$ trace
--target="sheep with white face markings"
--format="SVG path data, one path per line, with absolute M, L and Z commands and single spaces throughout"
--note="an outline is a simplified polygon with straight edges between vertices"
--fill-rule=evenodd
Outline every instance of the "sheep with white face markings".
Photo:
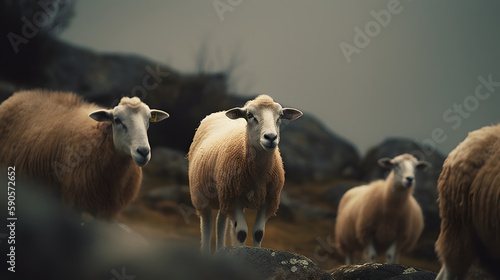
M 412 195 L 415 185 L 415 169 L 424 169 L 431 165 L 426 161 L 418 161 L 410 154 L 403 154 L 392 159 L 388 158 L 379 159 L 379 165 L 392 170 L 385 180 L 378 180 L 365 185 L 354 188 L 345 193 L 339 204 L 335 228 L 336 243 L 346 259 L 346 264 L 353 264 L 355 255 L 366 250 L 365 261 L 374 261 L 377 256 L 377 252 L 386 251 L 386 263 L 397 263 L 399 254 L 409 250 L 416 244 L 424 226 L 422 210 Z
M 490 272 L 495 280 L 500 278 L 500 125 L 484 127 L 469 133 L 466 139 L 457 146 L 448 156 L 443 165 L 443 169 L 438 180 L 439 205 L 441 220 L 441 231 L 436 244 L 436 251 L 441 262 L 442 267 L 436 279 L 464 279 L 472 263 L 478 259 L 480 264 Z
M 135 198 L 140 187 L 142 176 L 141 167 L 148 163 L 151 156 L 147 133 L 150 122 L 160 121 L 168 117 L 168 113 L 158 110 L 152 110 L 137 97 L 132 98 L 124 97 L 118 105 L 112 109 L 104 109 L 94 104 L 86 103 L 81 97 L 70 93 L 52 92 L 44 90 L 32 90 L 15 93 L 0 105 L 0 165 L 15 166 L 17 174 L 39 180 L 55 187 L 66 204 L 79 210 L 107 220 L 114 220 L 119 211 Z
M 189 166 L 189 182 L 192 202 L 201 220 L 202 252 L 210 253 L 210 244 L 213 221 L 211 209 L 219 209 L 217 220 L 217 249 L 224 247 L 224 235 L 227 221 L 233 221 L 233 229 L 239 245 L 244 245 L 248 234 L 248 229 L 243 212 L 244 208 L 257 209 L 258 213 L 252 233 L 254 246 L 260 246 L 264 233 L 264 227 L 267 220 L 270 216 L 274 215 L 278 208 L 280 195 L 284 182 L 284 170 L 281 156 L 277 147 L 280 140 L 280 125 L 282 120 L 294 120 L 303 115 L 300 111 L 290 108 L 283 108 L 270 97 L 266 95 L 260 95 L 255 99 L 247 102 L 243 108 L 236 108 L 223 112 L 213 113 L 202 120 L 196 132 L 188 154 Z

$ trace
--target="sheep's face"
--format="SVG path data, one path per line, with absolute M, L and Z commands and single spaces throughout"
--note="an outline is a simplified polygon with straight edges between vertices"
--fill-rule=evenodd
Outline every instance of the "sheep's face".
M 409 154 L 403 154 L 392 159 L 388 158 L 383 158 L 378 161 L 380 166 L 387 168 L 392 170 L 395 184 L 393 184 L 397 187 L 406 188 L 410 188 L 415 186 L 415 174 L 417 169 L 426 170 L 431 164 L 425 161 L 418 161 L 416 158 Z
M 124 97 L 119 105 L 110 110 L 101 110 L 93 112 L 89 116 L 98 121 L 108 121 L 112 122 L 113 134 L 113 141 L 116 150 L 132 157 L 132 158 L 137 165 L 142 167 L 148 163 L 151 157 L 149 144 L 148 140 L 147 131 L 150 122 L 157 122 L 169 117 L 168 113 L 158 110 L 152 110 L 145 104 L 135 97 L 124 102 Z
M 280 140 L 280 126 L 283 119 L 290 120 L 294 120 L 303 115 L 299 110 L 291 108 L 282 108 L 280 104 L 274 102 L 269 96 L 262 95 L 249 102 L 242 108 L 235 108 L 226 112 L 226 116 L 232 119 L 244 118 L 247 122 L 247 133 L 249 141 L 253 147 L 270 152 L 274 151 L 278 145 Z

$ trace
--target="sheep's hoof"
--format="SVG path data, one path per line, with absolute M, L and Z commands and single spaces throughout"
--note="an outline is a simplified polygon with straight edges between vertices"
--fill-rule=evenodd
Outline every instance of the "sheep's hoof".
M 256 231 L 254 234 L 254 240 L 259 243 L 262 241 L 263 235 L 263 231 L 259 230 L 260 231 Z
M 237 234 L 237 238 L 240 243 L 244 243 L 246 239 L 247 235 L 248 234 L 244 231 L 239 231 Z

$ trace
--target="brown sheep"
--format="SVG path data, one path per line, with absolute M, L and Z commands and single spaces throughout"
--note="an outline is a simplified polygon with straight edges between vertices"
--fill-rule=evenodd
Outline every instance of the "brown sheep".
M 233 221 L 235 234 L 239 245 L 244 245 L 247 237 L 248 228 L 243 213 L 244 208 L 258 209 L 258 213 L 253 230 L 253 246 L 260 246 L 264 233 L 265 223 L 270 216 L 274 215 L 278 208 L 280 195 L 284 182 L 284 173 L 281 155 L 277 147 L 280 140 L 280 125 L 282 120 L 294 120 L 303 115 L 300 111 L 290 108 L 283 108 L 270 97 L 266 95 L 260 95 L 255 99 L 247 102 L 243 108 L 236 108 L 223 112 L 213 113 L 202 120 L 195 135 L 188 154 L 189 164 L 189 181 L 192 202 L 201 220 L 202 246 L 202 252 L 210 253 L 210 242 L 213 220 L 211 209 L 219 209 L 217 220 L 217 249 L 224 247 L 224 235 L 227 219 Z
M 443 169 L 438 181 L 439 203 L 441 220 L 441 231 L 436 244 L 436 251 L 443 266 L 436 279 L 463 279 L 472 264 L 476 259 L 495 276 L 495 280 L 500 278 L 500 125 L 484 127 L 469 133 L 466 139 L 457 146 L 448 156 L 443 165 Z
M 417 161 L 412 155 L 404 154 L 391 159 L 383 158 L 379 160 L 379 165 L 392 170 L 385 180 L 378 180 L 366 185 L 356 187 L 345 193 L 339 204 L 335 230 L 336 242 L 341 252 L 346 257 L 346 264 L 353 264 L 354 256 L 366 249 L 366 261 L 374 261 L 379 251 L 386 251 L 386 263 L 397 263 L 399 254 L 408 251 L 416 244 L 424 226 L 422 210 L 412 195 L 415 187 L 415 169 L 424 169 L 431 165 L 426 161 Z
M 135 198 L 140 186 L 142 175 L 140 166 L 144 166 L 150 159 L 150 149 L 147 136 L 147 129 L 150 122 L 160 121 L 168 117 L 168 113 L 158 110 L 152 110 L 137 98 L 122 98 L 118 106 L 108 110 L 86 102 L 76 94 L 37 90 L 16 92 L 0 105 L 0 165 L 14 166 L 19 175 L 41 180 L 55 187 L 67 205 L 100 218 L 113 220 L 119 211 Z

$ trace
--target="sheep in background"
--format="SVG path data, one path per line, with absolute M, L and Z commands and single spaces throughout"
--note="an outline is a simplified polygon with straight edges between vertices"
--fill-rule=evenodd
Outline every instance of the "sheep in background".
M 148 163 L 151 156 L 147 133 L 149 122 L 156 122 L 168 118 L 168 114 L 159 110 L 152 110 L 137 97 L 131 98 L 124 97 L 118 105 L 112 109 L 104 109 L 94 104 L 85 103 L 83 99 L 75 94 L 37 90 L 16 92 L 0 105 L 0 166 L 14 166 L 17 174 L 41 180 L 56 187 L 66 205 L 108 220 L 113 220 L 124 207 L 135 198 L 140 187 L 142 176 L 141 167 Z
M 439 204 L 441 220 L 441 231 L 436 244 L 436 251 L 443 265 L 437 279 L 463 279 L 473 262 L 479 258 L 479 263 L 487 268 L 493 275 L 495 279 L 500 279 L 500 125 L 485 127 L 469 133 L 466 139 L 457 146 L 448 156 L 443 165 L 443 169 L 438 181 Z
M 258 213 L 252 233 L 254 246 L 260 246 L 264 233 L 264 227 L 267 219 L 278 210 L 280 193 L 284 184 L 284 173 L 281 155 L 277 147 L 280 140 L 280 125 L 283 120 L 294 120 L 303 115 L 300 111 L 292 108 L 283 108 L 270 97 L 266 95 L 260 95 L 255 99 L 247 102 L 243 108 L 236 108 L 223 112 L 213 113 L 202 120 L 196 132 L 188 154 L 189 166 L 189 181 L 192 202 L 201 220 L 202 251 L 209 254 L 213 221 L 211 209 L 219 209 L 217 220 L 217 249 L 224 247 L 224 234 L 227 220 L 233 221 L 235 234 L 239 245 L 244 245 L 247 237 L 248 229 L 243 212 L 244 208 L 257 209 Z
M 399 254 L 409 250 L 415 245 L 423 229 L 424 224 L 422 210 L 412 195 L 415 185 L 415 169 L 425 169 L 431 164 L 424 161 L 418 161 L 410 154 L 403 154 L 392 159 L 388 158 L 379 159 L 379 165 L 392 170 L 385 180 L 378 180 L 366 185 L 356 187 L 345 193 L 339 204 L 335 230 L 336 242 L 346 259 L 346 264 L 352 264 L 354 260 L 354 254 L 361 252 L 366 249 L 367 261 L 374 261 L 377 256 L 377 252 L 386 251 L 386 263 L 397 263 Z

